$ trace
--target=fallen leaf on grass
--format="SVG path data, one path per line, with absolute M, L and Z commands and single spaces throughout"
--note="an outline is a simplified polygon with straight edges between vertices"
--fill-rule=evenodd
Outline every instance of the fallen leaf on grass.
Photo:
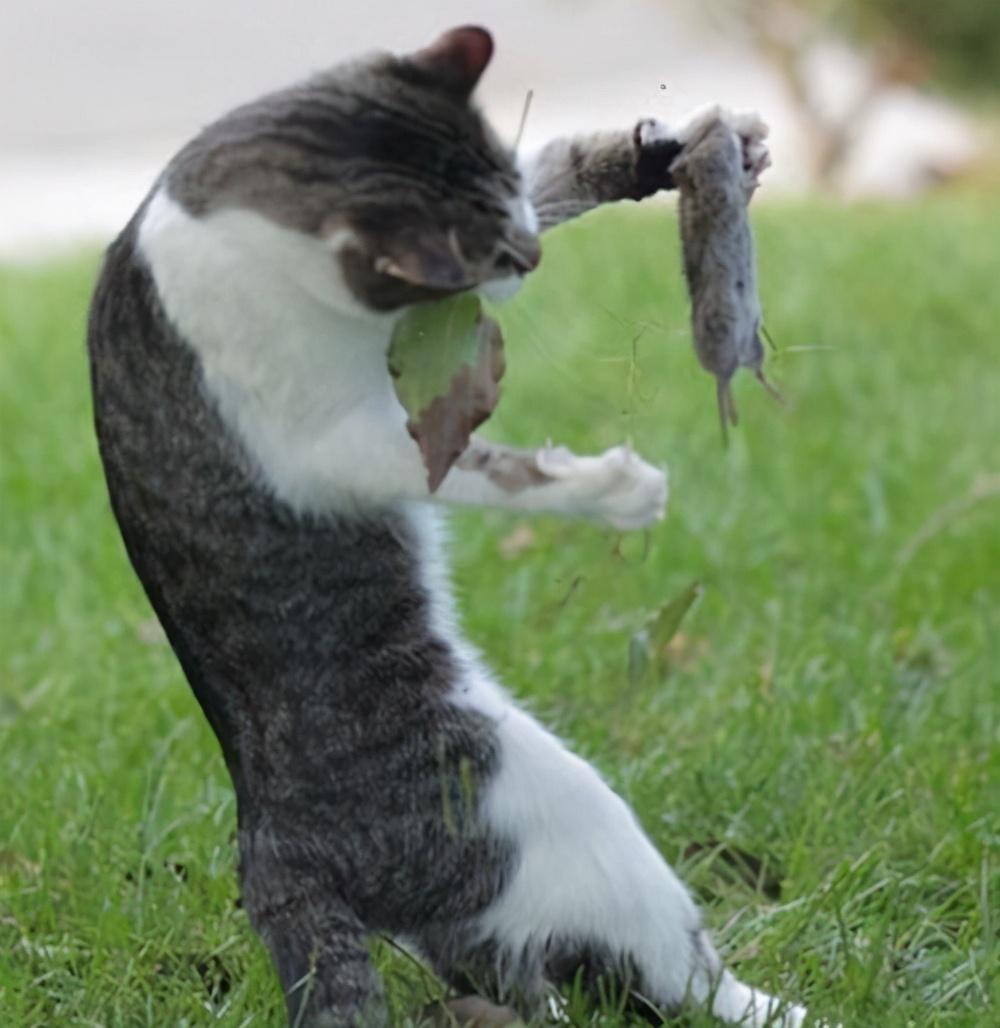
M 148 618 L 138 623 L 135 628 L 136 634 L 141 642 L 146 645 L 153 646 L 167 645 L 168 639 L 159 621 L 155 618 Z
M 671 653 L 675 638 L 685 617 L 703 593 L 703 587 L 700 582 L 694 581 L 675 597 L 665 603 L 647 621 L 645 625 L 630 637 L 628 653 L 628 681 L 634 686 L 643 680 L 652 666 L 662 670 Z
M 387 361 L 397 397 L 408 414 L 407 429 L 421 451 L 430 491 L 435 492 L 456 460 L 467 448 L 472 432 L 491 415 L 499 399 L 498 384 L 504 373 L 503 340 L 498 324 L 484 313 L 478 297 L 467 294 L 441 301 L 417 306 L 405 313 L 394 330 Z
M 422 1013 L 423 1020 L 434 1028 L 499 1028 L 504 1025 L 513 1028 L 527 1028 L 512 1009 L 498 1006 L 478 996 L 465 996 L 444 1002 L 433 1003 L 425 1007 Z
M 35 877 L 41 872 L 41 866 L 18 852 L 8 849 L 0 849 L 0 877 L 13 876 L 20 876 Z
M 692 637 L 679 630 L 665 648 L 665 655 L 673 668 L 683 668 L 692 664 L 708 651 L 708 641 L 703 637 Z
M 533 546 L 536 540 L 535 532 L 526 522 L 518 525 L 507 535 L 499 541 L 498 546 L 501 555 L 506 559 L 512 559 Z
M 703 586 L 699 581 L 693 581 L 680 593 L 661 607 L 648 627 L 651 643 L 655 652 L 663 653 L 672 641 L 685 617 L 703 593 Z

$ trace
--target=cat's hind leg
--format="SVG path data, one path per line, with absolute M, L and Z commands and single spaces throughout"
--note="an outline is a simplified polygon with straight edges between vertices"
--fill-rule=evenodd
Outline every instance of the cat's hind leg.
M 501 895 L 484 914 L 478 928 L 506 957 L 508 967 L 538 967 L 542 975 L 553 976 L 555 966 L 571 973 L 576 956 L 597 954 L 600 968 L 622 973 L 626 985 L 662 1011 L 673 1011 L 689 999 L 707 1005 L 720 1020 L 750 1028 L 798 1028 L 806 1013 L 747 986 L 725 971 L 702 927 L 699 912 L 682 883 L 646 837 L 625 802 L 608 787 L 590 765 L 574 755 L 525 713 L 510 706 L 496 726 L 501 740 L 501 767 L 485 798 L 484 813 L 495 830 L 516 845 L 516 868 Z
M 369 953 L 367 929 L 343 902 L 331 896 L 329 888 L 266 859 L 254 861 L 251 848 L 242 845 L 243 902 L 253 925 L 268 947 L 286 998 L 289 1025 L 293 1028 L 385 1028 L 387 1017 L 382 985 Z
M 255 925 L 269 948 L 286 998 L 289 1025 L 295 1028 L 382 1028 L 387 1022 L 381 982 L 371 960 L 365 931 L 346 912 L 327 910 L 321 914 L 317 911 L 298 909 L 256 918 Z
M 381 982 L 371 960 L 365 930 L 345 911 L 298 908 L 256 917 L 255 925 L 270 950 L 286 998 L 289 1025 L 295 1028 L 382 1028 L 387 1022 Z
M 691 939 L 696 953 L 695 966 L 689 989 L 691 997 L 697 1002 L 708 1005 L 712 1013 L 722 1021 L 752 1028 L 798 1028 L 805 1023 L 806 1011 L 801 1005 L 784 1003 L 775 997 L 742 982 L 723 966 L 707 933 L 701 930 Z

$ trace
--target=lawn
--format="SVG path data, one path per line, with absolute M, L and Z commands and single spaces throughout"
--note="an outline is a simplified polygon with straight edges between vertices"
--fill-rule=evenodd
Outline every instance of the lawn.
M 593 525 L 467 511 L 453 517 L 456 579 L 469 633 L 515 692 L 607 774 L 705 905 L 719 944 L 742 976 L 854 1028 L 996 1024 L 1000 980 L 1000 202 L 952 195 L 914 206 L 755 205 L 765 313 L 778 350 L 769 365 L 788 401 L 780 407 L 746 374 L 735 383 L 741 423 L 722 450 L 711 382 L 692 355 L 671 209 L 622 205 L 552 233 L 541 270 L 504 313 L 509 372 L 490 433 L 516 443 L 556 440 L 588 452 L 629 439 L 646 457 L 670 464 L 670 516 L 652 532 L 625 538 Z M 266 956 L 247 924 L 235 883 L 234 804 L 219 752 L 129 570 L 107 504 L 92 433 L 82 334 L 95 256 L 0 272 L 0 1025 L 282 1025 L 284 1008 Z M 381 949 L 399 1025 L 437 990 L 418 966 Z M 646 623 L 696 581 L 703 592 L 675 633 Z M 574 1024 L 627 1024 L 573 1000 Z M 690 1028 L 710 1023 L 693 1013 L 675 1023 Z

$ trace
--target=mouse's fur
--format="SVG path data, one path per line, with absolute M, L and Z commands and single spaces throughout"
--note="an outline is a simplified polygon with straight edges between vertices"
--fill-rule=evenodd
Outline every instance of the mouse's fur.
M 724 439 L 728 423 L 737 424 L 737 414 L 731 391 L 731 379 L 740 367 L 750 369 L 770 389 L 762 370 L 764 350 L 761 338 L 761 307 L 758 293 L 754 244 L 746 209 L 768 160 L 763 143 L 767 127 L 755 115 L 730 115 L 714 107 L 692 123 L 683 149 L 669 169 L 679 192 L 679 219 L 685 277 L 691 300 L 693 336 L 696 353 L 702 366 L 716 376 L 719 414 Z

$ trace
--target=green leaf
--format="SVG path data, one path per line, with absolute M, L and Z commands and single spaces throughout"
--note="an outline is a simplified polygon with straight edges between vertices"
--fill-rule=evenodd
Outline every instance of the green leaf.
M 452 380 L 463 364 L 475 365 L 478 353 L 478 330 L 481 319 L 481 304 L 477 295 L 463 294 L 446 300 L 416 305 L 405 313 L 394 329 L 389 352 L 389 369 L 400 401 L 411 415 L 416 415 L 428 408 L 435 398 L 446 395 Z
M 407 311 L 396 325 L 389 348 L 388 365 L 397 396 L 408 415 L 407 428 L 421 450 L 431 493 L 436 490 L 455 461 L 464 451 L 475 428 L 490 416 L 499 398 L 498 383 L 504 372 L 503 341 L 498 324 L 483 313 L 481 299 L 469 293 L 441 301 L 419 305 Z
M 699 581 L 693 581 L 684 590 L 661 607 L 648 624 L 647 629 L 654 654 L 661 657 L 666 648 L 674 637 L 687 614 L 703 593 L 703 586 Z

